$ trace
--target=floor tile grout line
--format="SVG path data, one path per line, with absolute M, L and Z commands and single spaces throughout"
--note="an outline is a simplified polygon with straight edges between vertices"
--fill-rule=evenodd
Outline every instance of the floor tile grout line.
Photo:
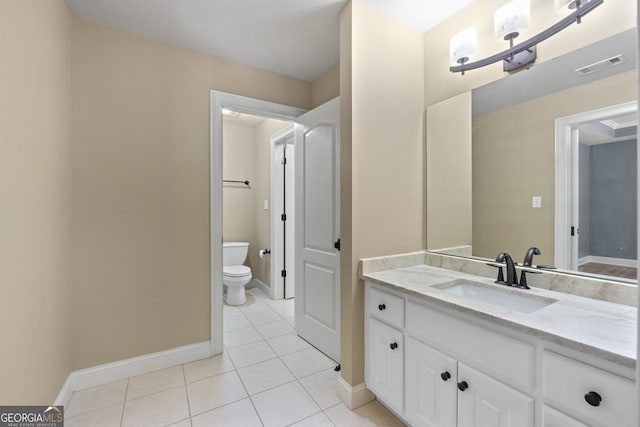
M 184 384 L 185 393 L 187 401 L 187 406 L 189 415 L 190 425 L 191 423 L 191 415 L 192 417 L 191 405 L 189 397 L 188 386 L 187 388 L 186 374 L 184 368 L 184 364 L 181 365 L 183 374 Z
M 242 400 L 249 398 L 251 396 L 246 396 L 242 397 L 213 408 L 208 409 L 193 415 L 189 418 L 197 417 L 199 416 L 218 409 L 223 407 L 237 403 Z
M 126 378 L 126 385 L 125 389 L 124 398 L 122 406 L 122 410 L 120 420 L 120 427 L 122 427 L 124 423 L 124 417 L 125 409 L 127 401 L 127 397 L 128 393 L 130 378 Z

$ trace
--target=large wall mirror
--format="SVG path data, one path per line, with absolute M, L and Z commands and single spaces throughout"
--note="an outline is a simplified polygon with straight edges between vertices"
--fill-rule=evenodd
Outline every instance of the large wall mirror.
M 636 29 L 631 29 L 473 90 L 471 94 L 471 142 L 470 153 L 471 175 L 470 231 L 461 233 L 452 223 L 450 240 L 443 234 L 431 246 L 427 237 L 428 249 L 461 255 L 492 259 L 505 250 L 521 263 L 528 248 L 537 246 L 542 254 L 535 256 L 534 264 L 554 266 L 578 274 L 605 276 L 610 279 L 636 283 L 637 273 L 637 114 Z M 442 200 L 469 197 L 463 193 L 441 195 Z M 446 233 L 445 226 L 438 233 Z

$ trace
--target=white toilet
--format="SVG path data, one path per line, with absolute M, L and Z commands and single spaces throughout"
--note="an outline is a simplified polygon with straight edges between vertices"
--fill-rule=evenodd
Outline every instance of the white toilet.
M 227 288 L 225 302 L 229 305 L 241 305 L 246 302 L 245 285 L 249 283 L 252 278 L 251 269 L 243 264 L 247 258 L 249 243 L 245 242 L 223 242 L 223 283 Z

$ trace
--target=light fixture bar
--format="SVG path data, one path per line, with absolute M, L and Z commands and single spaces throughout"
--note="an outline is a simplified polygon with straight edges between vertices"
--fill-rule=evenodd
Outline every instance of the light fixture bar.
M 499 53 L 477 61 L 456 66 L 451 66 L 450 71 L 454 73 L 466 71 L 483 67 L 502 60 L 510 60 L 512 56 L 532 48 L 547 39 L 568 27 L 594 9 L 602 4 L 605 0 L 590 0 L 581 6 L 574 12 L 555 24 L 540 33 L 521 43 Z

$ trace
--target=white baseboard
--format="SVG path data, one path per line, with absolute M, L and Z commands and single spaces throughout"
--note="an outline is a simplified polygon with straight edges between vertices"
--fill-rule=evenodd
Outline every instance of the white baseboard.
M 590 262 L 597 263 L 626 267 L 633 268 L 637 268 L 638 264 L 638 261 L 634 259 L 626 259 L 607 257 L 595 256 L 589 255 L 578 259 L 578 265 L 583 265 Z
M 183 364 L 210 357 L 211 353 L 210 340 L 199 343 L 188 345 L 101 365 L 73 372 L 69 375 L 55 401 L 55 405 L 67 405 L 73 392 L 119 380 L 174 366 Z
M 70 400 L 73 393 L 73 389 L 72 384 L 73 381 L 72 376 L 73 373 L 68 376 L 63 385 L 59 393 L 54 402 L 54 406 L 67 406 Z
M 367 389 L 364 383 L 359 384 L 355 386 L 352 386 L 345 381 L 342 377 L 339 377 L 337 383 L 337 395 L 342 402 L 351 410 L 355 409 L 375 399 L 375 395 Z
M 271 288 L 262 281 L 260 279 L 254 278 L 253 277 L 252 282 L 256 288 L 260 289 L 264 294 L 272 298 L 274 297 L 271 293 Z

